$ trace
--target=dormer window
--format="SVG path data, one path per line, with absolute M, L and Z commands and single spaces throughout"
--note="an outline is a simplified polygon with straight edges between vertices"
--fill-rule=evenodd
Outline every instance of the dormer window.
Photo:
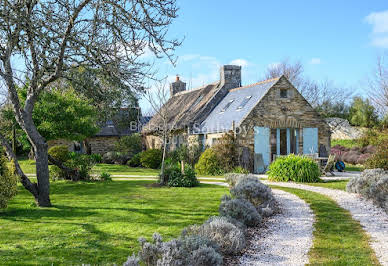
M 288 96 L 288 90 L 286 89 L 280 89 L 280 98 L 287 98 Z

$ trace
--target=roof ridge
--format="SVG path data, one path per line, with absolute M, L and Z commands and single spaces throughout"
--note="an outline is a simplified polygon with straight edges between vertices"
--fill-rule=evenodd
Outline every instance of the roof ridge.
M 247 85 L 241 87 L 235 88 L 229 90 L 231 93 L 231 91 L 235 91 L 241 89 L 251 87 L 262 84 L 270 82 L 276 80 L 280 79 L 280 77 L 275 77 L 277 78 L 273 78 L 265 80 L 255 83 Z
M 204 86 L 194 88 L 189 90 L 185 90 L 177 93 L 174 95 L 172 96 L 177 96 L 189 93 L 195 91 L 196 91 L 206 88 L 206 87 L 211 85 L 213 86 L 218 84 L 220 82 L 218 81 L 210 83 L 203 85 Z

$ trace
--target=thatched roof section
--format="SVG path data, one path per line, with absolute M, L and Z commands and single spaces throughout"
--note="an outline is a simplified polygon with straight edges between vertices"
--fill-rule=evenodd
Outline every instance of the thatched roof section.
M 209 84 L 199 88 L 178 93 L 171 97 L 163 107 L 165 112 L 169 114 L 168 119 L 168 126 L 176 130 L 180 130 L 195 123 L 201 123 L 215 106 L 227 93 L 227 91 L 223 89 L 219 82 Z M 153 117 L 148 124 L 143 127 L 142 132 L 147 133 L 155 132 L 159 128 L 163 127 L 163 120 L 158 112 Z

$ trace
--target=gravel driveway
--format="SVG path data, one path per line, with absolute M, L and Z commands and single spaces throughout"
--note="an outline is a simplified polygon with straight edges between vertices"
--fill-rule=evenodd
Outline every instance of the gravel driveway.
M 240 265 L 304 265 L 309 262 L 308 253 L 313 241 L 313 231 L 314 215 L 308 204 L 293 194 L 279 190 L 272 189 L 281 210 L 281 213 L 271 217 L 266 221 L 266 226 L 258 229 L 255 233 L 248 246 L 245 253 L 239 260 Z
M 352 214 L 352 218 L 360 222 L 366 232 L 370 235 L 372 240 L 370 244 L 376 255 L 380 263 L 388 266 L 388 215 L 380 208 L 374 205 L 371 201 L 363 199 L 359 195 L 350 193 L 344 191 L 319 187 L 315 187 L 302 184 L 279 182 L 270 182 L 266 180 L 262 180 L 263 183 L 268 184 L 286 187 L 296 188 L 319 193 L 329 197 L 336 201 L 338 205 L 347 210 Z

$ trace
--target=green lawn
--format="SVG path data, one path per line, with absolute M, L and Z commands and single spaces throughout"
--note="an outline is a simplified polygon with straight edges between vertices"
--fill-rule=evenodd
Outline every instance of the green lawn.
M 331 145 L 332 147 L 336 145 L 340 145 L 347 148 L 358 147 L 360 146 L 359 141 L 356 139 L 332 139 L 331 141 Z
M 157 169 L 152 169 L 131 167 L 124 165 L 104 164 L 100 163 L 102 164 L 98 164 L 93 168 L 93 172 L 97 174 L 104 172 L 107 172 L 113 175 L 136 175 L 140 176 L 149 175 L 157 176 L 159 174 L 159 170 Z M 36 164 L 34 160 L 22 159 L 19 162 L 23 171 L 27 174 L 35 174 L 36 172 Z
M 364 169 L 365 168 L 361 165 L 355 165 L 349 164 L 345 164 L 345 171 L 363 171 Z
M 331 199 L 318 193 L 297 189 L 272 186 L 273 188 L 277 188 L 294 194 L 306 201 L 314 212 L 316 220 L 314 224 L 315 229 L 313 233 L 314 237 L 313 246 L 309 253 L 309 263 L 312 265 L 380 265 L 373 251 L 370 247 L 368 243 L 370 239 L 362 229 L 361 225 L 356 221 L 352 219 L 349 212 L 341 208 Z
M 329 181 L 313 183 L 303 183 L 310 186 L 311 186 L 326 187 L 324 188 L 336 189 L 346 191 L 346 186 L 349 181 L 350 180 L 331 180 Z
M 89 183 L 83 182 L 74 183 L 60 181 L 52 183 L 51 187 L 53 208 L 43 209 L 32 206 L 33 198 L 21 187 L 18 195 L 11 201 L 8 209 L 0 213 L 0 265 L 79 265 L 83 263 L 95 265 L 111 265 L 115 263 L 121 266 L 127 256 L 138 250 L 138 244 L 137 239 L 141 236 L 151 237 L 154 232 L 159 232 L 168 239 L 179 235 L 182 229 L 188 225 L 202 222 L 212 215 L 217 215 L 221 196 L 229 192 L 227 188 L 208 185 L 204 185 L 194 188 L 155 188 L 147 186 L 153 181 L 116 181 L 104 183 L 100 182 Z

